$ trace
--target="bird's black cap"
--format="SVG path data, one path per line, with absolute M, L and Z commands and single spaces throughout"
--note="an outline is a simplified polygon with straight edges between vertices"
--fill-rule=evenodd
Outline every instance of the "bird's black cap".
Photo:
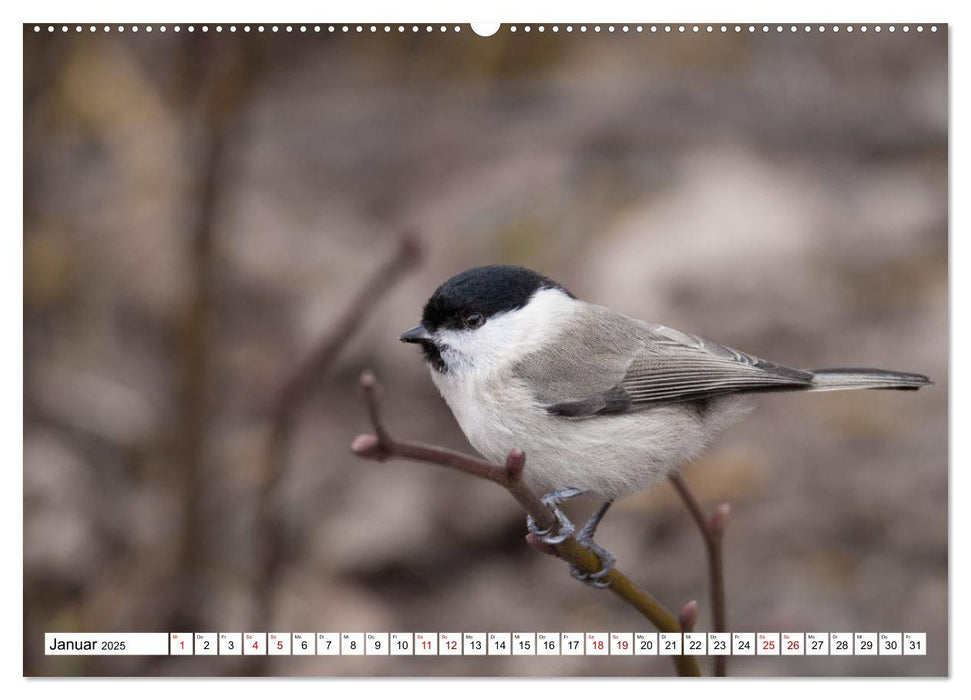
M 532 270 L 520 266 L 491 265 L 471 268 L 450 278 L 437 289 L 425 305 L 422 317 L 422 325 L 430 331 L 442 328 L 461 328 L 465 314 L 477 312 L 488 318 L 499 313 L 510 311 L 524 307 L 539 289 L 556 288 L 572 297 L 569 291 L 556 282 Z

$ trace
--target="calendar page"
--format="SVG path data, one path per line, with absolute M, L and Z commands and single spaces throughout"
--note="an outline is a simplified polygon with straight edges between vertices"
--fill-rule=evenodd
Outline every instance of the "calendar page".
M 26 676 L 878 677 L 948 675 L 948 24 L 733 23 L 219 23 L 28 23 L 24 25 L 24 595 L 23 669 Z

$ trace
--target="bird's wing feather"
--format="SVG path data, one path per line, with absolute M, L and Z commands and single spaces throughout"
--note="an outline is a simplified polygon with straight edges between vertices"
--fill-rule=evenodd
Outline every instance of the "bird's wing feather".
M 608 413 L 623 413 L 665 404 L 706 399 L 732 393 L 796 389 L 812 385 L 812 373 L 774 364 L 708 340 L 659 325 L 650 325 L 599 307 L 591 306 L 583 324 L 576 324 L 553 344 L 523 359 L 514 369 L 514 374 L 532 388 L 538 402 L 553 414 L 576 418 Z

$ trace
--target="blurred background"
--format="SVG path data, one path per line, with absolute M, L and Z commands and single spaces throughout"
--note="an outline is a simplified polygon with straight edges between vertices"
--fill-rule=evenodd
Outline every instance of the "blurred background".
M 733 505 L 725 543 L 729 629 L 736 631 L 926 631 L 927 657 L 733 658 L 728 675 L 938 675 L 947 673 L 947 33 L 640 34 L 504 28 L 490 39 L 448 30 L 278 33 L 40 32 L 25 26 L 24 439 L 24 672 L 31 675 L 672 675 L 664 657 L 277 657 L 44 657 L 44 631 L 641 631 L 650 625 L 616 598 L 573 582 L 564 564 L 524 546 L 524 516 L 510 496 L 495 486 L 424 464 L 361 462 L 347 450 L 354 435 L 371 430 L 356 386 L 360 370 L 372 367 L 383 382 L 386 419 L 394 434 L 470 451 L 415 349 L 396 341 L 440 281 L 472 265 L 502 262 L 534 267 L 591 301 L 797 367 L 872 366 L 926 373 L 937 385 L 920 393 L 872 392 L 761 396 L 748 419 L 727 432 L 683 475 L 705 507 Z M 623 570 L 675 611 L 690 598 L 700 602 L 699 630 L 710 630 L 706 566 L 700 534 L 669 483 L 617 503 L 599 533 Z M 406 229 L 420 238 L 420 257 L 399 249 Z

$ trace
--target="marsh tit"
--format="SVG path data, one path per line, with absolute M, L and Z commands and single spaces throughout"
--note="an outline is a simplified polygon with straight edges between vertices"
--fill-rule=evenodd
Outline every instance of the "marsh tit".
M 823 391 L 857 389 L 917 389 L 931 383 L 924 375 L 873 369 L 792 369 L 662 325 L 650 324 L 579 299 L 555 281 L 522 267 L 495 265 L 469 269 L 450 278 L 436 290 L 424 307 L 421 324 L 399 336 L 401 341 L 421 346 L 433 380 L 471 445 L 486 458 L 501 463 L 512 448 L 522 448 L 527 456 L 526 482 L 547 494 L 547 502 L 555 506 L 567 498 L 586 493 L 598 496 L 604 502 L 577 537 L 590 547 L 596 526 L 613 500 L 652 485 L 698 455 L 717 433 L 740 418 L 749 409 L 749 394 L 773 391 Z M 604 577 L 613 558 L 603 549 L 595 547 L 606 567 L 589 582 Z

